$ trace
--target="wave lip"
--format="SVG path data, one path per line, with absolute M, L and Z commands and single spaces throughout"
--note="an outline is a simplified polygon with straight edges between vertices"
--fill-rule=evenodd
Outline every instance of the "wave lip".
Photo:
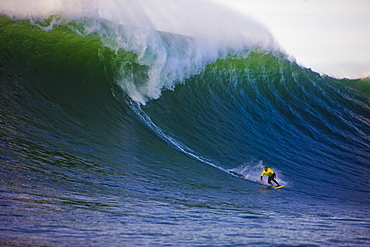
M 370 128 L 369 99 L 347 87 L 353 81 L 342 81 L 320 75 L 291 62 L 279 54 L 255 51 L 218 60 L 169 91 L 158 85 L 160 99 L 147 101 L 145 106 L 129 99 L 118 86 L 130 85 L 138 92 L 137 101 L 150 99 L 136 89 L 149 90 L 147 82 L 151 72 L 162 72 L 164 67 L 155 71 L 152 66 L 160 58 L 148 50 L 143 54 L 124 51 L 115 40 L 119 34 L 146 35 L 148 30 L 141 27 L 119 25 L 114 33 L 116 23 L 108 20 L 97 22 L 93 18 L 65 22 L 59 17 L 52 17 L 46 21 L 35 21 L 33 26 L 26 21 L 14 21 L 0 17 L 0 84 L 2 97 L 0 111 L 2 128 L 0 144 L 3 166 L 6 213 L 3 222 L 9 226 L 7 234 L 18 233 L 27 239 L 9 245 L 24 245 L 40 232 L 54 244 L 56 236 L 62 244 L 87 244 L 83 236 L 95 236 L 97 231 L 102 233 L 93 242 L 102 245 L 136 239 L 142 244 L 142 239 L 148 237 L 148 243 L 169 243 L 168 235 L 163 233 L 163 229 L 176 233 L 171 240 L 184 243 L 189 241 L 188 229 L 205 229 L 193 238 L 195 244 L 211 244 L 204 236 L 214 236 L 214 223 L 227 222 L 218 236 L 224 237 L 225 245 L 246 243 L 244 227 L 236 234 L 234 226 L 250 222 L 249 229 L 254 229 L 256 220 L 261 219 L 259 233 L 271 225 L 271 217 L 285 225 L 290 218 L 294 228 L 302 229 L 301 221 L 295 226 L 297 219 L 309 219 L 304 236 L 313 235 L 322 242 L 331 241 L 339 229 L 346 230 L 339 242 L 347 244 L 367 243 L 368 239 L 358 239 L 367 229 L 369 219 L 363 216 L 368 210 L 370 192 L 366 180 L 358 180 L 368 176 L 370 146 L 368 132 Z M 191 47 L 196 40 L 189 36 L 154 30 L 152 34 L 177 53 L 176 47 Z M 258 180 L 263 164 L 272 167 L 278 175 L 278 181 L 289 186 L 274 192 L 261 187 Z M 287 243 L 286 233 L 281 239 L 281 228 L 268 234 L 279 242 Z M 293 244 L 308 244 L 307 240 L 293 233 L 288 241 Z M 322 226 L 325 231 L 324 241 L 317 229 L 312 230 L 312 223 Z M 356 87 L 360 92 L 367 81 L 357 81 Z M 108 220 L 99 225 L 92 214 Z M 55 223 L 60 221 L 63 216 L 61 232 L 56 231 Z M 46 224 L 39 225 L 34 216 L 41 216 Z M 92 219 L 92 228 L 86 229 L 86 219 Z M 266 202 L 272 199 L 277 206 L 272 209 Z M 76 227 L 81 229 L 81 237 L 76 236 Z M 194 227 L 194 216 L 201 221 Z M 184 226 L 184 211 L 189 220 Z M 235 179 L 232 175 L 243 177 L 248 180 Z M 158 235 L 153 235 L 152 229 L 158 229 Z M 102 234 L 107 234 L 107 243 L 102 238 Z M 323 227 L 323 217 L 329 221 Z M 125 44 L 135 41 L 126 38 Z M 38 245 L 45 244 L 37 237 Z M 203 227 L 206 221 L 212 227 Z M 290 213 L 298 208 L 300 213 Z M 223 236 L 226 228 L 230 234 Z M 14 214 L 14 207 L 21 209 Z M 124 229 L 118 235 L 116 229 Z M 116 240 L 112 235 L 123 237 Z M 176 59 L 168 63 L 175 65 Z M 128 80 L 119 84 L 122 78 Z
M 138 63 L 148 67 L 147 76 L 137 76 L 134 71 L 128 72 L 121 68 L 116 77 L 116 81 L 132 99 L 144 105 L 149 99 L 158 99 L 164 89 L 172 90 L 177 83 L 182 83 L 185 79 L 202 71 L 206 65 L 214 62 L 219 58 L 225 58 L 231 54 L 245 54 L 257 47 L 263 50 L 280 50 L 269 31 L 264 26 L 247 17 L 213 3 L 191 0 L 178 2 L 163 0 L 154 2 L 125 0 L 120 2 L 116 1 L 79 1 L 77 5 L 74 1 L 34 1 L 31 8 L 15 0 L 9 3 L 1 2 L 1 13 L 13 18 L 26 19 L 48 31 L 52 30 L 55 25 L 65 26 L 82 35 L 98 35 L 105 45 L 116 52 L 120 49 L 138 54 Z M 50 19 L 47 25 L 39 25 L 46 20 Z

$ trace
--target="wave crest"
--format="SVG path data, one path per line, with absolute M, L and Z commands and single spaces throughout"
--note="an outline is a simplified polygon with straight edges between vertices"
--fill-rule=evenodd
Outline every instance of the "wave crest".
M 62 25 L 68 27 L 81 35 L 98 35 L 105 45 L 115 51 L 122 49 L 136 53 L 138 57 L 138 63 L 148 67 L 148 74 L 144 76 L 136 76 L 134 71 L 124 71 L 123 67 L 120 73 L 117 73 L 117 84 L 121 86 L 130 97 L 137 102 L 144 104 L 149 100 L 159 98 L 164 89 L 173 89 L 176 83 L 180 83 L 190 76 L 201 72 L 207 64 L 213 63 L 219 58 L 224 58 L 231 54 L 240 54 L 257 47 L 264 50 L 279 50 L 278 46 L 270 33 L 265 27 L 251 19 L 214 3 L 190 0 L 178 2 L 163 0 L 153 2 L 132 0 L 118 1 L 111 0 L 81 1 L 77 4 L 73 1 L 33 1 L 32 6 L 28 6 L 16 0 L 11 2 L 1 3 L 1 13 L 13 18 L 24 19 L 29 19 L 35 24 L 40 26 L 46 31 L 51 31 L 54 25 Z M 45 25 L 45 19 L 50 19 Z M 44 22 L 43 26 L 38 22 Z

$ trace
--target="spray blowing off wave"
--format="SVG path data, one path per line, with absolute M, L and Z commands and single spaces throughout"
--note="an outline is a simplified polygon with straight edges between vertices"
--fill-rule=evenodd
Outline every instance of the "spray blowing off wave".
M 183 1 L 179 2 L 166 0 L 156 1 L 135 1 L 131 0 L 119 1 L 110 0 L 98 1 L 79 1 L 76 5 L 75 1 L 59 1 L 55 0 L 46 2 L 42 1 L 33 1 L 31 6 L 15 1 L 7 2 L 1 1 L 0 9 L 2 13 L 13 18 L 22 19 L 30 19 L 33 24 L 37 25 L 46 31 L 50 31 L 56 25 L 66 26 L 81 35 L 96 35 L 100 37 L 104 45 L 115 51 L 122 49 L 136 53 L 140 64 L 148 67 L 147 74 L 138 74 L 134 71 L 128 71 L 124 68 L 120 69 L 116 76 L 116 81 L 127 94 L 136 102 L 144 104 L 149 100 L 159 98 L 163 89 L 173 89 L 176 83 L 180 83 L 190 76 L 201 72 L 207 64 L 213 63 L 219 58 L 224 58 L 231 54 L 247 55 L 247 51 L 257 48 L 267 51 L 275 51 L 279 49 L 269 32 L 261 25 L 246 17 L 220 6 L 208 2 L 198 1 Z

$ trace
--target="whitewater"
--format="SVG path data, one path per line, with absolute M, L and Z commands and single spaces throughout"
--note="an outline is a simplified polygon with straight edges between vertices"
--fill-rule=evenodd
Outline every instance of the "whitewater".
M 256 47 L 263 49 L 278 49 L 270 33 L 261 25 L 246 17 L 224 9 L 215 4 L 199 1 L 192 1 L 176 2 L 166 0 L 162 2 L 144 1 L 79 1 L 76 5 L 75 1 L 50 1 L 46 4 L 42 1 L 36 1 L 29 5 L 14 1 L 3 5 L 3 12 L 9 16 L 15 18 L 28 19 L 46 31 L 51 31 L 54 25 L 66 25 L 81 35 L 98 35 L 106 46 L 113 50 L 123 49 L 137 54 L 139 63 L 149 67 L 148 76 L 142 86 L 130 80 L 126 72 L 122 71 L 122 78 L 118 78 L 120 86 L 136 101 L 143 104 L 149 99 L 155 99 L 159 97 L 163 89 L 172 89 L 176 83 L 180 82 L 192 75 L 200 72 L 206 64 L 212 63 L 231 54 L 238 54 Z M 47 24 L 37 24 L 51 17 Z M 72 21 L 72 25 L 68 24 Z
M 296 63 L 293 54 L 286 54 L 263 24 L 237 12 L 207 1 L 40 1 L 0 1 L 0 160 L 1 164 L 0 203 L 0 245 L 9 246 L 368 246 L 370 222 L 370 188 L 368 184 L 370 169 L 370 92 L 368 79 L 337 79 L 317 73 Z M 283 189 L 275 190 L 259 180 L 264 165 L 273 168 Z

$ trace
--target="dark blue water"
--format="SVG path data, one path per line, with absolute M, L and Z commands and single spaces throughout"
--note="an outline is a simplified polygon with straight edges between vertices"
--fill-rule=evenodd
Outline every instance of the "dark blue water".
M 148 67 L 138 62 L 134 54 L 122 51 L 115 53 L 102 46 L 97 37 L 83 37 L 60 27 L 47 33 L 21 21 L 13 22 L 3 17 L 0 29 L 0 124 L 1 177 L 0 190 L 0 245 L 5 246 L 300 246 L 368 246 L 370 242 L 370 188 L 368 184 L 370 177 L 370 108 L 368 92 L 351 86 L 367 83 L 363 80 L 340 80 L 322 76 L 287 60 L 283 54 L 254 51 L 247 55 L 225 58 L 208 65 L 170 90 L 164 90 L 160 97 L 138 105 L 117 82 L 117 73 L 141 85 L 143 78 L 148 78 Z M 276 191 L 258 180 L 264 164 L 275 170 L 279 182 L 286 186 Z

